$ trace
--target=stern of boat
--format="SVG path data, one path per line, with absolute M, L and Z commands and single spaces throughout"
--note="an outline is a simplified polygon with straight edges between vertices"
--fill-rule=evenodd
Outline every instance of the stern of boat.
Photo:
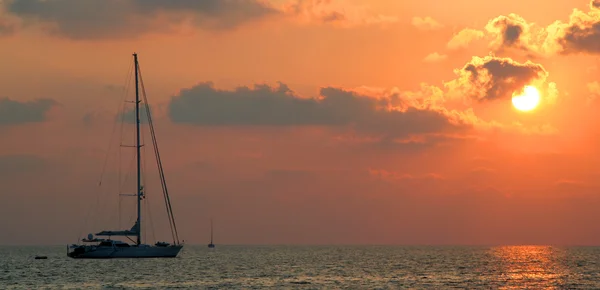
M 67 256 L 71 258 L 77 258 L 81 255 L 85 253 L 85 247 L 81 245 L 67 245 Z

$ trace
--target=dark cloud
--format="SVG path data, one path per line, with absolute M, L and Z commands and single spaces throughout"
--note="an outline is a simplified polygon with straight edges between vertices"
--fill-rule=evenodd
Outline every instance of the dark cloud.
M 522 17 L 513 13 L 506 16 L 502 15 L 490 20 L 485 27 L 488 33 L 495 38 L 490 45 L 497 52 L 504 52 L 508 50 L 525 52 L 529 58 L 534 57 L 547 57 L 556 54 L 573 54 L 582 53 L 595 54 L 600 53 L 600 0 L 590 0 L 589 11 L 583 11 L 575 8 L 570 15 L 569 22 L 557 21 L 545 27 L 528 22 Z
M 500 16 L 490 20 L 486 26 L 486 30 L 496 39 L 490 44 L 496 52 L 504 52 L 510 48 L 512 52 L 521 51 L 526 53 L 528 57 L 546 57 L 558 54 L 566 55 L 583 53 L 590 54 L 600 54 L 600 0 L 590 0 L 588 11 L 574 9 L 570 15 L 568 21 L 557 21 L 545 27 L 528 22 L 522 17 L 512 13 L 507 16 Z
M 523 90 L 524 86 L 537 82 L 542 82 L 546 80 L 548 74 L 542 65 L 528 61 L 524 63 L 520 63 L 508 58 L 502 58 L 491 56 L 487 56 L 483 58 L 475 57 L 461 69 L 454 71 L 459 76 L 456 80 L 446 83 L 446 86 L 461 93 L 470 98 L 481 101 L 512 98 L 513 93 Z
M 519 40 L 521 35 L 523 32 L 523 27 L 518 25 L 508 24 L 504 27 L 504 34 L 503 32 L 504 39 L 504 43 L 508 45 L 513 45 Z
M 316 23 L 349 27 L 360 25 L 384 24 L 396 22 L 398 18 L 382 15 L 371 16 L 363 7 L 348 4 L 335 5 L 328 0 L 293 0 L 275 5 L 268 0 L 0 0 L 0 11 L 7 11 L 3 14 L 23 25 L 39 25 L 49 33 L 77 40 L 130 38 L 149 33 L 162 33 L 171 32 L 189 25 L 211 30 L 230 30 L 246 24 L 275 16 L 291 20 L 295 20 L 309 24 Z M 4 25 L 0 15 L 0 34 L 2 28 L 12 32 L 19 26 L 13 25 Z
M 557 49 L 559 53 L 566 54 L 589 53 L 593 54 L 600 53 L 600 11 L 598 8 L 598 2 L 592 0 L 591 4 L 592 8 L 588 13 L 575 9 L 571 15 L 568 23 L 557 22 L 551 25 L 548 30 L 552 32 L 549 37 L 550 43 L 554 42 L 558 45 Z
M 81 121 L 87 126 L 93 126 L 97 124 L 106 123 L 113 124 L 114 122 L 121 123 L 131 124 L 135 124 L 135 109 L 133 104 L 127 104 L 120 109 L 118 113 L 102 111 L 96 111 L 88 112 L 83 115 Z M 140 122 L 143 124 L 148 123 L 148 115 L 145 107 L 145 103 L 141 102 L 140 105 Z M 154 118 L 154 111 L 152 106 L 150 106 L 150 112 Z
M 541 48 L 540 39 L 543 34 L 544 29 L 531 23 L 529 23 L 522 17 L 516 14 L 512 13 L 507 16 L 501 15 L 489 21 L 485 28 L 490 33 L 495 36 L 495 40 L 491 44 L 492 48 L 497 52 L 501 53 L 509 51 L 515 52 L 520 51 L 526 52 L 528 57 L 539 57 L 543 55 Z
M 33 101 L 28 101 L 22 102 L 5 98 L 0 98 L 0 125 L 14 125 L 35 122 L 42 122 L 46 120 L 48 111 L 58 103 L 53 100 L 49 99 L 40 99 Z
M 39 21 L 50 26 L 51 31 L 70 38 L 77 39 L 128 37 L 147 32 L 165 30 L 189 21 L 198 26 L 211 29 L 228 29 L 237 27 L 245 23 L 260 19 L 281 12 L 258 0 L 111 0 L 9 0 L 4 4 L 7 12 L 30 21 Z
M 497 33 L 499 38 L 498 40 L 499 48 L 513 47 L 520 44 L 521 37 L 525 30 L 527 24 L 523 20 L 522 18 L 514 14 L 510 14 L 509 16 L 500 16 L 490 21 L 486 27 L 488 31 Z
M 265 85 L 256 85 L 252 88 L 248 87 L 239 87 L 233 90 L 220 90 L 213 87 L 212 83 L 202 83 L 190 89 L 182 90 L 178 96 L 172 97 L 168 110 L 171 120 L 177 123 L 217 126 L 324 126 L 349 127 L 362 132 L 383 136 L 404 137 L 415 134 L 455 131 L 467 128 L 471 125 L 459 116 L 441 109 L 416 107 L 408 104 L 397 95 L 385 97 L 373 97 L 338 88 L 328 87 L 320 89 L 320 98 L 300 98 L 282 82 L 276 88 Z

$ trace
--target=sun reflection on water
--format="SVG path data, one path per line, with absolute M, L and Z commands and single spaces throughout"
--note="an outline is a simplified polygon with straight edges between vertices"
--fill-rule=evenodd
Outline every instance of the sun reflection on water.
M 499 280 L 505 282 L 503 289 L 515 289 L 532 288 L 557 289 L 563 286 L 569 273 L 568 268 L 564 266 L 564 259 L 565 255 L 563 250 L 548 246 L 504 246 L 491 249 L 492 255 L 498 260 Z

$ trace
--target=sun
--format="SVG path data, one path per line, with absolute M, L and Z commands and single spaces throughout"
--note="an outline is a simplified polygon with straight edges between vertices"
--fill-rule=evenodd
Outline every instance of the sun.
M 514 107 L 518 110 L 523 111 L 530 111 L 534 109 L 539 105 L 540 101 L 540 94 L 537 88 L 533 86 L 525 86 L 523 93 L 512 97 L 512 103 Z

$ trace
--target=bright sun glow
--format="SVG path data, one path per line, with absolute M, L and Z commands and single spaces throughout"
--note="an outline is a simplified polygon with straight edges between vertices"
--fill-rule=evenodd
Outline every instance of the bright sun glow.
M 536 108 L 540 101 L 540 94 L 536 87 L 530 86 L 525 86 L 523 94 L 512 97 L 512 103 L 515 108 L 521 111 L 530 111 Z

